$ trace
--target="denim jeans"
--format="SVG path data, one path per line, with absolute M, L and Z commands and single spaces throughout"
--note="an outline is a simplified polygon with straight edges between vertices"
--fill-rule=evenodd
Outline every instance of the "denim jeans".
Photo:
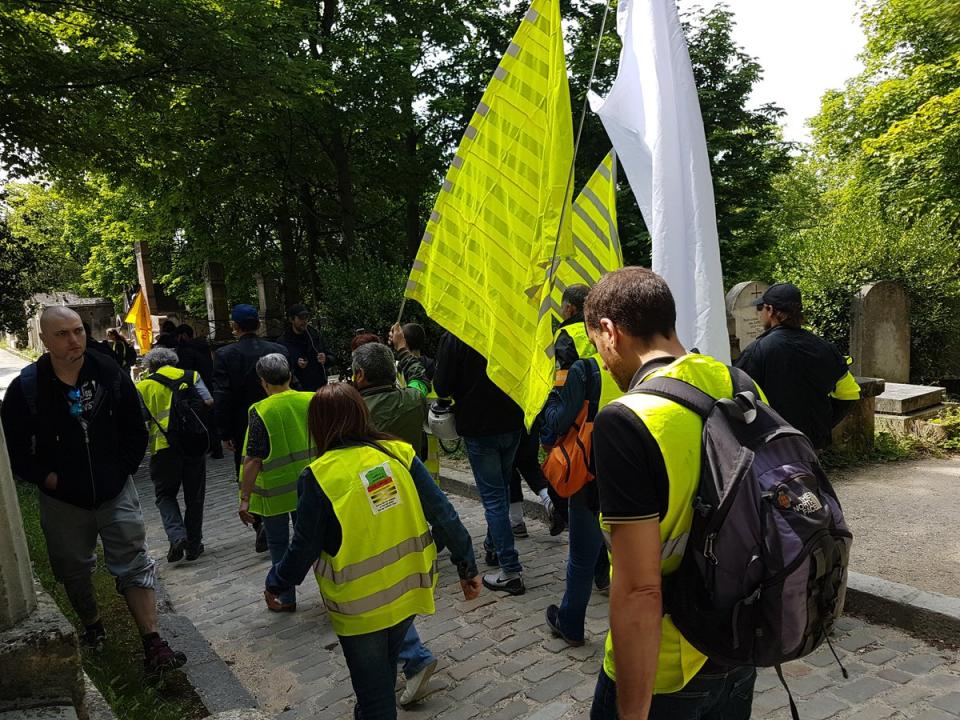
M 563 635 L 573 640 L 583 640 L 585 614 L 597 574 L 608 565 L 600 562 L 600 554 L 606 555 L 598 517 L 591 512 L 586 501 L 586 489 L 582 489 L 569 498 L 569 544 L 565 592 L 559 608 L 558 622 Z
M 514 542 L 509 515 L 510 485 L 514 459 L 521 435 L 518 431 L 483 437 L 463 437 L 467 453 L 484 509 L 487 526 L 487 534 L 484 544 L 485 549 L 497 551 L 501 570 L 506 573 L 520 573 L 522 569 Z
M 679 692 L 653 696 L 648 720 L 750 720 L 752 707 L 753 690 L 756 678 L 756 668 L 747 666 L 733 668 L 725 672 L 716 668 L 704 668 Z M 614 720 L 618 717 L 616 702 L 616 685 L 601 668 L 589 720 Z
M 169 542 L 187 541 L 192 547 L 201 544 L 206 482 L 206 457 L 188 458 L 178 451 L 171 448 L 164 448 L 151 455 L 149 464 L 151 479 L 155 489 L 156 504 L 159 510 L 163 526 Z M 182 487 L 185 509 L 183 515 L 177 498 Z
M 296 513 L 292 512 L 271 516 L 264 516 L 262 520 L 265 530 L 268 549 L 271 561 L 275 565 L 281 561 L 288 548 L 290 536 L 290 523 L 296 524 Z M 277 598 L 283 603 L 296 603 L 296 587 L 291 585 L 289 589 L 281 593 Z
M 358 636 L 339 636 L 357 701 L 353 716 L 365 720 L 397 720 L 397 708 L 395 690 L 398 658 L 405 638 L 414 620 L 413 615 L 390 628 Z
M 402 663 L 405 678 L 410 679 L 416 675 L 435 659 L 434 655 L 423 644 L 413 623 L 412 622 L 403 640 L 398 660 Z

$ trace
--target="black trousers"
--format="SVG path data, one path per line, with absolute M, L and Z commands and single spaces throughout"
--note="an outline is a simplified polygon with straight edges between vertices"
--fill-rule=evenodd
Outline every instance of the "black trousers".
M 190 544 L 196 546 L 201 542 L 206 482 L 206 457 L 188 458 L 173 448 L 164 448 L 153 454 L 150 459 L 150 475 L 155 489 L 156 503 L 160 512 L 166 534 L 170 542 L 185 540 Z M 184 511 L 182 514 L 177 496 L 183 488 Z

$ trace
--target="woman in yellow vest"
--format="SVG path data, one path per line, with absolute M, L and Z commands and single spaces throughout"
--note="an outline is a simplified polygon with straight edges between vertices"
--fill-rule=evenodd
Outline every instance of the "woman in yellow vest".
M 313 457 L 307 426 L 307 412 L 313 393 L 290 390 L 291 371 L 287 358 L 278 352 L 260 357 L 255 366 L 262 387 L 267 397 L 251 406 L 248 416 L 248 426 L 244 443 L 241 476 L 239 518 L 247 525 L 253 525 L 256 515 L 261 517 L 272 562 L 279 562 L 289 545 L 289 526 L 291 518 L 296 523 L 297 481 L 304 468 L 308 466 Z M 296 610 L 295 587 L 279 596 L 279 602 L 271 603 L 268 597 L 268 608 L 275 612 L 291 612 Z
M 315 573 L 333 629 L 339 637 L 357 699 L 356 716 L 366 720 L 395 719 L 397 715 L 394 691 L 400 647 L 415 615 L 434 613 L 434 590 L 437 579 L 437 555 L 431 531 L 441 533 L 459 575 L 465 599 L 478 597 L 480 584 L 471 538 L 456 512 L 409 445 L 372 428 L 369 412 L 358 391 L 344 382 L 321 387 L 311 401 L 308 418 L 309 432 L 319 456 L 300 475 L 294 537 L 287 552 L 266 577 L 266 591 L 274 598 L 302 581 L 316 560 Z

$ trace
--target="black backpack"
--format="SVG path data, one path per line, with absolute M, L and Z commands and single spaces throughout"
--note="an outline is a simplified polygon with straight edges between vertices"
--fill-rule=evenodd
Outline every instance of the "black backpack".
M 172 391 L 172 396 L 168 424 L 166 431 L 149 411 L 150 417 L 164 436 L 170 446 L 190 458 L 200 458 L 210 450 L 210 435 L 208 427 L 209 412 L 206 404 L 201 397 L 189 372 L 185 372 L 181 378 L 173 379 L 158 373 L 151 374 L 147 378 L 163 385 Z
M 808 655 L 827 638 L 843 608 L 852 535 L 844 520 L 839 500 L 821 467 L 812 442 L 756 397 L 755 383 L 741 370 L 730 368 L 736 397 L 717 400 L 692 385 L 674 378 L 654 377 L 632 391 L 666 398 L 697 413 L 703 420 L 701 474 L 691 531 L 679 569 L 664 579 L 664 605 L 678 629 L 693 646 L 712 659 L 726 664 L 775 667 L 782 681 L 781 663 Z M 791 712 L 796 719 L 796 707 L 790 697 Z

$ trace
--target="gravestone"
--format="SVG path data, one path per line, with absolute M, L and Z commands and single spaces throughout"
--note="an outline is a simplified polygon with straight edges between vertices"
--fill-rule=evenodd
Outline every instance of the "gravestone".
M 258 273 L 255 277 L 257 287 L 260 317 L 261 321 L 260 334 L 272 338 L 280 337 L 285 328 L 285 313 L 280 300 L 280 294 L 278 284 L 272 277 L 268 277 Z
M 850 353 L 853 359 L 853 371 L 855 375 L 880 377 L 891 383 L 908 383 L 910 378 L 910 340 L 909 299 L 905 291 L 898 283 L 891 281 L 882 281 L 863 286 L 853 299 L 851 317 Z
M 221 263 L 213 261 L 205 261 L 204 266 L 205 291 L 209 328 L 208 337 L 211 342 L 222 342 L 230 340 L 232 336 L 229 323 L 229 312 L 224 269 Z
M 765 283 L 757 281 L 747 281 L 735 285 L 726 295 L 726 307 L 728 318 L 728 327 L 732 318 L 733 332 L 739 346 L 738 355 L 763 332 L 763 328 L 759 320 L 756 308 L 752 303 L 759 299 L 769 286 Z

